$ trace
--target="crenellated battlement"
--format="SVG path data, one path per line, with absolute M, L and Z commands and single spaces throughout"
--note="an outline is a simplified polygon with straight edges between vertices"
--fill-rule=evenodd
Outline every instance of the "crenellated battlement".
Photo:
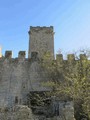
M 38 33 L 38 34 L 42 32 L 46 33 L 47 34 L 54 34 L 53 30 L 53 26 L 48 27 L 44 26 L 41 27 L 39 26 L 34 27 L 30 26 L 30 31 L 28 32 L 29 34 L 30 35 L 34 33 Z
M 26 51 L 19 51 L 18 56 L 19 60 L 20 59 L 26 58 Z
M 74 54 L 67 54 L 66 59 L 63 58 L 63 54 L 56 54 L 56 61 L 58 61 L 62 62 L 67 60 L 68 61 L 73 61 L 82 60 L 86 60 L 87 58 L 86 54 L 81 54 L 77 57 L 79 58 L 78 60 Z M 26 51 L 20 51 L 19 50 L 17 59 L 23 60 L 25 59 L 29 60 L 27 59 L 35 60 L 36 61 L 42 59 L 40 58 L 39 57 L 38 52 L 31 52 L 31 57 L 30 58 L 26 58 Z M 12 57 L 13 53 L 12 51 L 6 51 L 5 53 L 5 57 L 3 58 L 9 59 L 13 59 L 11 58 L 15 59 L 17 58 L 14 58 Z M 1 60 L 3 57 L 0 58 Z
M 6 51 L 5 54 L 5 58 L 12 58 L 12 51 Z
M 30 29 L 52 29 L 53 31 L 53 26 L 45 27 L 47 26 L 41 26 L 43 27 L 39 26 L 30 26 Z
M 1 59 L 4 58 L 8 59 L 12 59 L 13 58 L 14 60 L 13 56 L 13 52 L 9 50 L 10 51 L 5 51 L 5 55 L 1 57 Z M 26 51 L 19 51 L 18 53 L 18 57 L 17 58 L 19 59 L 23 59 L 24 58 L 25 60 L 26 56 Z M 37 60 L 38 56 L 38 52 L 32 52 L 31 55 L 31 59 L 36 60 Z M 15 58 L 15 59 L 16 59 L 16 58 Z
M 71 61 L 82 60 L 86 60 L 87 58 L 86 54 L 81 54 L 78 56 L 78 60 L 74 54 L 67 54 L 67 59 L 65 60 Z M 64 61 L 63 56 L 63 54 L 56 54 L 56 60 L 60 61 Z
M 13 58 L 13 52 L 9 50 L 10 51 L 5 51 L 5 58 L 9 59 L 12 58 Z M 19 59 L 26 58 L 26 51 L 19 51 L 18 56 Z
M 80 54 L 80 60 L 86 60 L 87 58 L 86 54 Z

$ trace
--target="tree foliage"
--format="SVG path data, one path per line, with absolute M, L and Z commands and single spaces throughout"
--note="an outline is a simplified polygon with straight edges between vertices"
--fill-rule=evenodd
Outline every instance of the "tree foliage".
M 83 54 L 80 55 L 80 57 L 77 57 L 76 53 L 75 55 L 75 59 L 73 59 L 72 55 L 70 55 L 68 60 L 62 60 L 59 56 L 57 60 L 52 60 L 49 53 L 45 53 L 47 54 L 43 57 L 43 60 L 42 65 L 47 72 L 49 77 L 50 78 L 48 82 L 44 83 L 44 85 L 49 86 L 52 88 L 53 94 L 58 96 L 59 98 L 62 94 L 66 100 L 66 98 L 72 99 L 76 104 L 81 104 L 81 105 L 83 112 L 82 111 L 83 115 L 81 116 L 88 116 L 90 119 L 90 60 L 88 60 L 89 54 L 90 56 L 89 51 L 83 51 Z

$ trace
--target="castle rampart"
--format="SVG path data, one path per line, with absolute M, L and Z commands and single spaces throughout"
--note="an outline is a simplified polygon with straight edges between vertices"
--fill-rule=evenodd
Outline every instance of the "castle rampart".
M 26 52 L 24 51 L 20 51 L 17 58 L 12 58 L 12 51 L 6 51 L 5 53 L 5 57 L 0 58 L 0 106 L 8 105 L 12 105 L 15 104 L 17 98 L 18 100 L 18 104 L 23 104 L 24 101 L 25 103 L 25 99 L 28 92 L 33 91 L 45 91 L 50 90 L 40 84 L 44 81 L 50 80 L 49 79 L 46 73 L 42 68 L 41 66 L 40 59 L 37 52 L 32 52 L 31 54 L 31 58 L 26 58 Z M 62 54 L 58 54 L 57 56 L 56 54 L 56 61 L 60 62 L 63 66 L 64 62 L 65 61 L 77 61 L 75 58 L 74 54 L 71 54 L 67 55 L 67 60 L 65 60 L 64 61 L 63 56 Z M 86 56 L 84 54 L 80 54 L 80 59 L 86 59 Z
M 42 86 L 41 82 L 42 83 L 43 81 L 47 81 L 51 78 L 48 78 L 47 72 L 41 67 L 40 59 L 41 59 L 45 52 L 50 52 L 52 55 L 52 59 L 54 59 L 54 33 L 53 28 L 52 26 L 48 27 L 32 27 L 31 25 L 29 33 L 29 51 L 28 58 L 26 58 L 26 52 L 24 51 L 19 51 L 18 56 L 17 58 L 12 58 L 12 51 L 6 51 L 5 53 L 5 57 L 1 57 L 0 60 L 0 107 L 7 106 L 11 106 L 15 104 L 23 104 L 26 100 L 26 95 L 31 91 L 46 91 L 51 89 Z M 61 64 L 64 64 L 64 61 L 75 61 L 75 56 L 72 54 L 67 55 L 67 60 L 64 60 L 62 54 L 58 54 L 57 56 L 56 54 L 56 61 L 61 62 Z M 81 54 L 80 57 L 80 59 L 86 59 L 86 56 Z
M 11 59 L 15 60 L 18 59 L 22 59 L 23 61 L 23 58 L 26 60 L 34 59 L 35 61 L 36 58 L 41 59 L 43 58 L 39 58 L 38 53 L 39 52 L 31 52 L 31 57 L 30 58 L 26 58 L 26 51 L 19 51 L 18 53 L 18 57 L 14 58 L 13 57 L 13 52 L 11 51 L 6 51 L 5 53 L 5 57 L 1 57 L 0 59 L 2 60 L 3 59 Z M 56 54 L 56 60 L 61 60 L 59 61 L 63 60 L 61 61 L 67 60 L 69 61 L 74 60 L 72 61 L 77 60 L 78 60 L 75 55 L 76 54 L 67 54 L 66 59 L 63 58 L 63 54 Z M 86 60 L 87 58 L 86 54 L 81 54 L 78 56 L 79 60 Z M 44 54 L 43 55 L 44 57 Z

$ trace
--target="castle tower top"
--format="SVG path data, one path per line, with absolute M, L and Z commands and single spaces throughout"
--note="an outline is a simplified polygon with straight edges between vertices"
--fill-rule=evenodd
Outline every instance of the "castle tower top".
M 54 59 L 54 33 L 53 26 L 47 27 L 43 26 L 43 27 L 38 26 L 36 27 L 32 27 L 31 25 L 29 33 L 29 52 L 28 57 L 30 58 L 31 57 L 31 53 L 34 52 L 38 52 L 38 56 L 41 57 L 42 57 L 45 52 L 50 52 L 50 53 L 53 57 Z

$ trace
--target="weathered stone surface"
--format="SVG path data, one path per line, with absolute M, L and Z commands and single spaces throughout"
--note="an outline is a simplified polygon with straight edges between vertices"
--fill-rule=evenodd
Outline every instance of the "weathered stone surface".
M 15 100 L 17 98 L 18 104 L 24 104 L 22 103 L 26 102 L 26 96 L 29 92 L 30 91 L 43 91 L 47 90 L 45 86 L 44 88 L 41 83 L 44 79 L 45 82 L 47 80 L 47 76 L 43 70 L 42 69 L 40 65 L 39 61 L 32 61 L 34 60 L 28 61 L 27 59 L 21 60 L 23 59 L 5 59 L 7 58 L 3 59 L 3 61 L 0 61 L 0 69 L 1 67 L 0 72 L 0 107 L 7 106 L 11 106 L 15 104 L 16 103 Z
M 29 35 L 30 35 L 29 45 L 30 43 L 29 48 L 29 59 L 31 57 L 31 53 L 34 52 L 38 52 L 39 57 L 42 57 L 44 53 L 48 51 L 48 53 L 49 51 L 52 55 L 54 59 L 54 35 L 53 26 L 47 27 L 42 27 L 36 26 L 38 27 L 30 27 Z
M 16 106 L 10 111 L 4 111 L 4 109 L 1 113 L 0 111 L 0 120 L 34 120 L 33 117 L 31 109 L 26 106 L 22 106 L 18 105 L 20 106 Z

